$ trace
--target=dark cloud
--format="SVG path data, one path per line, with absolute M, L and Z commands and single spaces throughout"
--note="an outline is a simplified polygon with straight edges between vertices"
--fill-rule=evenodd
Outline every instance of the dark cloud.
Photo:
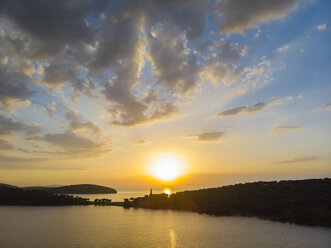
M 296 163 L 312 161 L 317 159 L 317 156 L 313 155 L 309 156 L 303 156 L 291 158 L 292 159 L 282 161 L 274 162 L 276 164 L 281 164 Z
M 185 33 L 173 26 L 172 26 L 159 23 L 152 27 L 150 37 L 149 35 L 150 51 L 150 55 L 153 66 L 154 72 L 158 77 L 158 83 L 164 85 L 166 88 L 180 92 L 186 92 L 191 90 L 197 85 L 197 74 L 199 70 L 196 57 L 188 46 L 188 42 Z
M 268 103 L 263 102 L 259 102 L 257 103 L 252 105 L 248 105 L 234 108 L 226 110 L 217 114 L 216 116 L 219 117 L 225 117 L 234 116 L 243 113 L 252 113 L 264 110 L 268 105 Z
M 25 43 L 31 43 L 36 41 L 40 42 L 38 51 L 35 51 L 34 55 L 43 57 L 54 54 L 60 51 L 69 44 L 74 44 L 75 45 L 85 41 L 85 43 L 93 41 L 94 31 L 92 27 L 86 24 L 86 17 L 96 17 L 106 6 L 105 1 L 98 1 L 96 2 L 91 0 L 81 1 L 67 1 L 63 0 L 55 1 L 42 0 L 29 2 L 22 0 L 17 0 L 13 1 L 9 0 L 5 0 L 0 2 L 0 15 L 5 17 L 18 28 L 30 36 L 28 41 Z
M 285 126 L 277 126 L 273 128 L 273 131 L 276 132 L 288 131 L 297 130 L 302 128 L 302 126 L 298 125 L 294 125 L 290 126 L 289 125 Z
M 17 133 L 21 133 L 25 134 L 26 137 L 28 137 L 35 134 L 40 133 L 41 129 L 41 127 L 37 124 L 33 122 L 29 123 L 25 123 L 17 121 L 11 118 L 8 118 L 2 115 L 0 115 L 0 136 L 3 135 L 9 135 Z
M 0 62 L 0 109 L 7 109 L 16 102 L 23 101 L 27 99 L 32 96 L 35 92 L 29 87 L 31 79 L 25 75 L 18 72 L 15 69 L 8 65 L 5 65 Z
M 46 134 L 43 139 L 45 141 L 58 146 L 61 147 L 75 149 L 93 149 L 101 147 L 104 144 L 98 143 L 97 143 L 87 138 L 78 136 L 77 135 L 73 133 L 68 132 L 66 133 Z
M 216 21 L 218 24 L 220 32 L 230 34 L 234 32 L 243 33 L 247 29 L 256 27 L 263 22 L 267 22 L 271 20 L 284 18 L 288 13 L 296 9 L 300 0 L 280 0 L 276 1 L 272 0 L 252 0 L 248 1 L 244 0 L 218 0 L 215 4 L 215 8 L 214 13 Z
M 78 63 L 73 56 L 66 55 L 68 56 L 61 56 L 55 57 L 50 60 L 48 65 L 44 69 L 43 82 L 54 88 L 60 87 L 64 84 L 70 83 L 72 87 L 73 91 L 72 99 L 76 99 L 82 92 L 89 96 L 92 96 L 92 90 L 96 88 L 89 78 L 83 78 L 79 75 L 82 71 L 82 67 Z
M 184 136 L 184 137 L 189 138 L 196 138 L 196 141 L 218 141 L 224 134 L 224 132 L 207 132 L 209 133 L 193 134 Z

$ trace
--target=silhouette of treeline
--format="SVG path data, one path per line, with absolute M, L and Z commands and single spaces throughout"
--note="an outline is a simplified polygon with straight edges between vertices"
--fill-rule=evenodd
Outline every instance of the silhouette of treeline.
M 20 205 L 25 206 L 29 205 L 34 206 L 46 206 L 69 205 L 89 205 L 92 203 L 86 198 L 81 198 L 81 197 L 62 194 L 52 193 L 40 190 L 26 190 L 17 187 L 0 184 L 0 205 Z
M 109 187 L 97 185 L 89 184 L 81 184 L 77 185 L 72 185 L 57 187 L 24 187 L 24 189 L 29 190 L 40 190 L 45 191 L 50 193 L 69 194 L 111 194 L 116 193 L 118 192 L 114 189 Z
M 85 187 L 86 185 L 71 185 L 74 186 L 85 186 L 83 187 L 78 187 L 78 191 L 77 191 L 77 187 L 66 186 L 58 188 L 65 188 L 65 190 L 55 190 L 56 193 L 44 189 L 49 187 L 32 187 L 20 188 L 12 185 L 4 184 L 0 184 L 0 205 L 17 205 L 28 206 L 26 205 L 35 206 L 49 206 L 72 205 L 111 205 L 111 199 L 101 198 L 103 199 L 96 199 L 92 202 L 87 198 L 78 197 L 78 196 L 67 195 L 73 192 L 86 192 L 86 189 L 91 190 L 91 187 Z M 87 185 L 88 186 L 94 186 L 103 187 L 97 185 Z M 69 190 L 66 188 L 69 187 Z M 70 193 L 63 193 L 68 192 Z
M 135 198 L 130 202 L 130 206 L 138 208 L 159 209 L 169 209 L 205 213 L 211 215 L 234 216 L 254 216 L 278 221 L 287 222 L 305 225 L 318 225 L 331 227 L 331 179 L 316 179 L 285 181 L 259 182 L 231 185 L 222 187 L 180 192 L 173 194 L 169 197 L 165 194 L 159 194 Z
M 94 201 L 94 205 L 111 205 L 112 200 L 110 199 L 103 198 L 101 199 L 95 199 Z

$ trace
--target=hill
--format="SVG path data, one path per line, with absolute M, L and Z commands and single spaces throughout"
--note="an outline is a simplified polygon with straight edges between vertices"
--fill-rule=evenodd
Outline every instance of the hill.
M 50 193 L 45 191 L 37 190 L 25 190 L 21 188 L 10 186 L 4 184 L 0 184 L 0 205 L 11 205 L 34 206 L 46 206 L 69 205 L 89 205 L 92 203 L 87 199 L 79 197 L 74 197 L 69 195 L 61 194 Z
M 159 194 L 136 198 L 126 204 L 137 208 L 160 209 L 170 209 L 210 214 L 211 215 L 236 216 L 254 216 L 268 219 L 305 225 L 318 225 L 331 227 L 331 179 L 324 179 L 297 180 L 289 181 L 258 182 L 232 185 L 222 187 L 180 192 L 168 196 L 164 194 Z
M 114 189 L 109 187 L 97 185 L 89 184 L 81 184 L 77 185 L 72 185 L 57 187 L 25 187 L 22 189 L 27 190 L 38 190 L 45 191 L 50 193 L 67 194 L 115 194 L 118 192 Z

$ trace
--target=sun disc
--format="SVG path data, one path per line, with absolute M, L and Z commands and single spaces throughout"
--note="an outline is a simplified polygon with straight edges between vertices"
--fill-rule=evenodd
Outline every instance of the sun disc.
M 170 181 L 175 179 L 178 177 L 183 174 L 183 163 L 182 159 L 178 156 L 174 154 L 162 154 L 155 156 L 156 157 L 152 160 L 151 167 L 151 174 L 155 177 L 161 180 L 166 181 Z
M 167 188 L 162 192 L 164 193 L 168 195 L 168 196 L 172 194 L 171 190 L 168 188 Z

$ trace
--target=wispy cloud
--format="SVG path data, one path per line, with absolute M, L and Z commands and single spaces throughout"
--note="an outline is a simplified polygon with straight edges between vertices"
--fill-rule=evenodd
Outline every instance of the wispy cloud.
M 281 161 L 273 162 L 275 164 L 283 164 L 296 163 L 312 161 L 317 159 L 317 156 L 313 155 L 309 156 L 304 156 L 294 157 L 290 159 Z
M 283 102 L 284 101 L 289 101 L 295 99 L 291 96 L 290 96 L 282 98 L 283 97 L 272 97 L 269 102 L 258 102 L 254 104 L 250 105 L 247 105 L 229 109 L 224 111 L 217 114 L 216 113 L 216 117 L 229 117 L 241 114 L 249 114 L 261 111 L 265 109 L 269 106 L 275 104 L 279 104 Z
M 192 134 L 184 136 L 186 138 L 195 138 L 197 142 L 198 141 L 216 141 L 220 140 L 220 138 L 226 133 L 222 132 L 208 132 L 206 133 L 196 134 Z
M 331 102 L 325 105 L 323 105 L 319 107 L 316 109 L 315 108 L 315 112 L 326 111 L 331 111 Z
M 237 115 L 241 113 L 252 113 L 256 112 L 261 111 L 267 107 L 268 103 L 262 102 L 258 102 L 258 103 L 251 105 L 241 106 L 239 107 L 226 110 L 215 115 L 218 117 L 227 117 Z
M 276 49 L 275 52 L 282 53 L 288 50 L 291 46 L 290 44 L 286 44 Z
M 290 131 L 297 130 L 302 128 L 302 126 L 298 125 L 284 125 L 280 126 L 275 126 L 273 129 L 273 131 L 277 133 L 279 132 L 286 131 Z
M 317 30 L 322 31 L 327 29 L 327 24 L 325 23 L 323 24 L 321 24 L 316 27 Z
M 140 145 L 149 144 L 150 142 L 144 139 L 139 139 L 141 140 L 136 140 L 136 141 L 132 143 L 135 145 Z

